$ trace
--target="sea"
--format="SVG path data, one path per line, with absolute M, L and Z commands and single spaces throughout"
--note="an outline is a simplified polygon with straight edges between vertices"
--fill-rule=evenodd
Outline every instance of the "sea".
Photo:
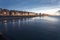
M 12 40 L 60 40 L 60 16 L 44 16 L 40 17 L 1 17 L 0 20 L 0 31 L 3 35 L 4 36 L 9 39 Z

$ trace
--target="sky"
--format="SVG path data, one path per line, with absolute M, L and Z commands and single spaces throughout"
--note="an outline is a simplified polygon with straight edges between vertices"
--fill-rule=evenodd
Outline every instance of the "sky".
M 6 8 L 4 9 L 15 10 L 26 11 L 39 13 L 41 12 L 42 13 L 48 13 L 53 14 L 58 10 L 60 10 L 60 0 L 0 0 L 0 8 Z

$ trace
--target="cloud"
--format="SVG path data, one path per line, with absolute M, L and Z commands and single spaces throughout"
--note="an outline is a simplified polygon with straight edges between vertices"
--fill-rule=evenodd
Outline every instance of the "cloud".
M 38 10 L 43 10 L 47 9 L 54 8 L 57 6 L 60 5 L 59 2 L 60 4 L 60 0 L 0 0 L 1 4 L 0 2 L 0 7 L 5 8 L 11 9 L 24 10 L 33 10 L 31 9 Z M 55 7 L 53 7 L 54 5 Z M 60 6 L 59 6 L 59 7 L 60 7 Z
M 50 0 L 52 4 L 53 3 L 57 1 L 58 0 Z
M 50 7 L 39 7 L 28 9 L 25 10 L 27 11 L 39 13 L 41 12 L 42 13 L 48 13 L 46 12 L 51 13 L 52 13 L 52 14 L 56 12 L 56 11 L 60 9 L 60 6 L 54 6 Z
M 60 0 L 50 0 L 52 4 L 53 3 L 57 5 L 59 5 L 60 1 Z

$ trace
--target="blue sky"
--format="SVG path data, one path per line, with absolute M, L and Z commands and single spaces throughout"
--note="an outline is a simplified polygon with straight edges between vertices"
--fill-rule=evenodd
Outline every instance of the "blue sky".
M 0 8 L 4 8 L 8 9 L 12 10 L 10 9 L 15 10 L 20 10 L 23 11 L 21 10 L 26 11 L 39 12 L 41 12 L 48 10 L 55 9 L 59 10 L 60 6 L 60 0 L 0 0 Z M 44 11 L 42 11 L 42 10 L 43 10 Z

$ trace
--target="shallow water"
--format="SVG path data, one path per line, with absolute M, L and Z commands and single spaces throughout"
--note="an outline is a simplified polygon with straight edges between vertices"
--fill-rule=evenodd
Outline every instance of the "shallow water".
M 3 33 L 4 35 L 13 40 L 60 40 L 60 16 L 55 16 L 51 17 L 53 16 L 49 17 L 45 16 L 46 17 L 38 17 L 24 18 L 17 18 L 19 17 L 15 18 L 7 18 L 9 17 L 5 18 L 0 18 L 0 29 Z

